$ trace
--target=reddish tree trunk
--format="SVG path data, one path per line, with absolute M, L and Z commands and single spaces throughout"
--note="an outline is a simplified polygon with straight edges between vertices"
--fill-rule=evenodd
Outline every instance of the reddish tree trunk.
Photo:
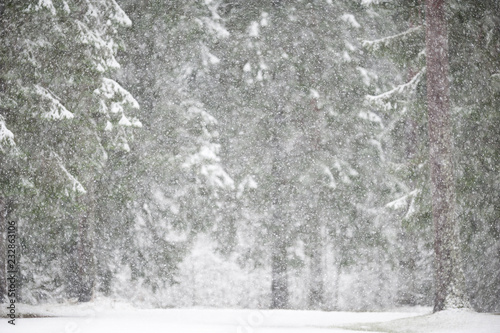
M 448 45 L 444 0 L 426 0 L 426 46 L 427 68 L 427 98 L 431 180 L 432 210 L 435 238 L 434 244 L 435 254 L 435 294 L 434 311 L 438 311 L 448 308 L 456 308 L 469 307 L 465 295 L 465 288 L 464 277 L 461 267 L 457 225 L 454 211 L 455 195 L 453 172 L 452 144 L 450 119 Z

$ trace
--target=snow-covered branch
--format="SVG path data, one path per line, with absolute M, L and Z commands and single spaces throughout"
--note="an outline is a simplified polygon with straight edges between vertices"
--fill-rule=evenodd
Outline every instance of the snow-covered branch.
M 365 39 L 362 43 L 362 46 L 367 49 L 373 52 L 377 52 L 390 47 L 395 44 L 405 39 L 412 39 L 418 35 L 421 35 L 423 32 L 423 28 L 420 24 L 419 26 L 413 27 L 405 31 L 395 35 L 385 37 L 380 39 L 370 41 Z
M 3 117 L 0 114 L 0 151 L 4 151 L 4 146 L 13 146 L 15 145 L 14 138 L 14 134 L 7 128 Z
M 49 103 L 49 110 L 43 113 L 42 112 L 42 117 L 48 119 L 56 120 L 65 119 L 71 119 L 75 116 L 69 111 L 68 111 L 55 95 L 48 90 L 44 88 L 39 85 L 34 85 L 35 93 L 39 96 L 45 101 Z
M 64 164 L 61 158 L 57 153 L 53 152 L 51 152 L 51 157 L 56 161 L 57 165 L 62 171 L 64 174 L 69 180 L 72 186 L 72 191 L 84 194 L 86 193 L 86 191 L 82 184 L 78 181 L 78 179 L 69 172 L 64 165 Z
M 397 96 L 400 96 L 413 93 L 420 82 L 422 77 L 426 70 L 426 67 L 424 67 L 408 82 L 397 86 L 390 90 L 381 94 L 373 96 L 374 95 L 367 95 L 366 100 L 381 108 L 385 110 L 390 110 L 395 108 L 396 103 L 391 103 L 391 101 L 394 101 Z

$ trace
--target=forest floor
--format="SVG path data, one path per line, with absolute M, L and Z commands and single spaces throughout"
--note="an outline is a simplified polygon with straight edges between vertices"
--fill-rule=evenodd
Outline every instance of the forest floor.
M 114 302 L 108 300 L 77 305 L 59 304 L 54 305 L 30 306 L 16 303 L 16 315 L 15 326 L 8 323 L 4 307 L 0 311 L 0 332 L 33 333 L 101 333 L 118 332 L 125 333 L 148 332 L 193 333 L 336 333 L 342 332 L 437 333 L 466 333 L 500 333 L 500 315 L 477 313 L 470 311 L 447 311 L 431 314 L 428 308 L 403 309 L 389 312 L 334 312 L 291 310 L 249 310 L 227 309 L 138 309 L 126 304 Z

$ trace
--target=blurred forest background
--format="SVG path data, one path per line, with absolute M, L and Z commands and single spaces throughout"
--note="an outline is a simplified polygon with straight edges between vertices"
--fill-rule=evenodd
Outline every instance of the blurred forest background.
M 206 306 L 227 307 L 369 310 L 411 305 L 433 305 L 433 245 L 426 94 L 425 9 L 422 0 L 251 0 L 84 0 L 0 0 L 0 246 L 5 248 L 7 220 L 18 222 L 18 300 L 27 303 L 86 301 L 101 295 L 154 307 Z M 475 310 L 500 312 L 500 5 L 499 1 L 449 0 L 447 4 L 451 109 L 454 149 L 456 213 L 467 293 Z M 0 300 L 6 298 L 5 284 L 0 287 Z M 5 282 L 5 270 L 0 269 L 0 278 Z M 0 262 L 5 265 L 4 250 Z

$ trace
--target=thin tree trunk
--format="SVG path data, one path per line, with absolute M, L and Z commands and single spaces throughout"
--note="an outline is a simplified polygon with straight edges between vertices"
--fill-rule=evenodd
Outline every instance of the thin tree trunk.
M 465 281 L 461 265 L 457 225 L 454 208 L 455 200 L 455 192 L 453 174 L 452 144 L 450 119 L 448 45 L 444 0 L 426 0 L 426 46 L 427 68 L 427 92 L 430 159 L 432 206 L 432 211 L 435 239 L 434 243 L 435 257 L 435 293 L 434 312 L 449 308 L 461 308 L 469 306 L 465 293 Z
M 95 284 L 95 262 L 94 255 L 92 227 L 94 204 L 91 199 L 92 193 L 92 184 L 87 189 L 87 200 L 84 199 L 85 211 L 81 217 L 80 217 L 78 229 L 79 233 L 78 242 L 78 283 L 77 290 L 79 302 L 87 302 L 91 300 L 93 296 Z
M 323 269 L 322 265 L 323 263 L 322 249 L 321 246 L 314 246 L 314 250 L 311 254 L 310 263 L 310 280 L 308 300 L 310 310 L 311 309 L 322 309 L 324 306 L 324 292 Z
M 325 184 L 313 184 L 312 194 L 313 207 L 310 207 L 311 227 L 309 231 L 310 237 L 308 246 L 309 248 L 308 254 L 310 258 L 310 274 L 308 296 L 308 306 L 312 309 L 320 309 L 324 307 L 324 283 L 323 260 L 323 240 L 324 224 L 322 223 L 320 211 L 321 207 L 320 201 L 323 195 L 321 186 Z M 321 137 L 322 122 L 321 111 L 318 106 L 317 98 L 312 98 L 310 103 L 313 111 L 310 116 L 312 119 L 311 127 L 309 129 L 311 141 L 311 149 L 313 160 L 317 160 L 321 161 L 321 147 L 322 135 Z
M 271 229 L 272 245 L 272 263 L 271 308 L 276 309 L 280 309 L 287 308 L 289 296 L 288 292 L 287 259 L 287 229 L 283 211 L 285 186 L 284 167 L 285 169 L 285 153 L 281 143 L 279 134 L 284 125 L 284 115 L 282 110 L 278 110 L 275 115 L 272 141 L 274 158 L 272 168 L 273 186 L 274 188 L 272 201 L 273 219 Z
M 340 279 L 342 271 L 342 255 L 340 250 L 337 250 L 335 254 L 336 255 L 335 262 L 335 268 L 334 289 L 334 296 L 333 294 L 334 302 L 334 307 L 333 309 L 338 311 L 340 308 Z
M 287 255 L 287 249 L 285 244 L 283 240 L 279 239 L 279 237 L 275 237 L 275 241 L 273 245 L 272 254 L 272 287 L 271 285 L 272 298 L 271 309 L 283 309 L 288 307 L 288 297 L 289 299 L 288 290 L 287 263 L 286 259 Z
M 91 242 L 89 238 L 89 224 L 87 215 L 80 218 L 79 225 L 78 266 L 79 273 L 78 290 L 78 302 L 87 302 L 91 300 L 93 293 L 94 286 L 92 253 Z
M 312 223 L 311 237 L 308 244 L 310 261 L 309 260 L 310 267 L 309 271 L 310 275 L 309 281 L 308 302 L 309 309 L 321 309 L 324 305 L 324 283 L 323 260 L 323 254 L 322 229 L 320 226 L 319 215 L 316 211 L 312 211 Z
M 275 197 L 273 201 L 274 210 L 273 214 L 272 243 L 272 284 L 271 288 L 272 298 L 271 308 L 276 309 L 288 308 L 288 279 L 287 272 L 288 268 L 287 261 L 287 244 L 286 229 L 284 223 L 281 200 Z M 275 191 L 275 196 L 280 196 L 279 191 Z

